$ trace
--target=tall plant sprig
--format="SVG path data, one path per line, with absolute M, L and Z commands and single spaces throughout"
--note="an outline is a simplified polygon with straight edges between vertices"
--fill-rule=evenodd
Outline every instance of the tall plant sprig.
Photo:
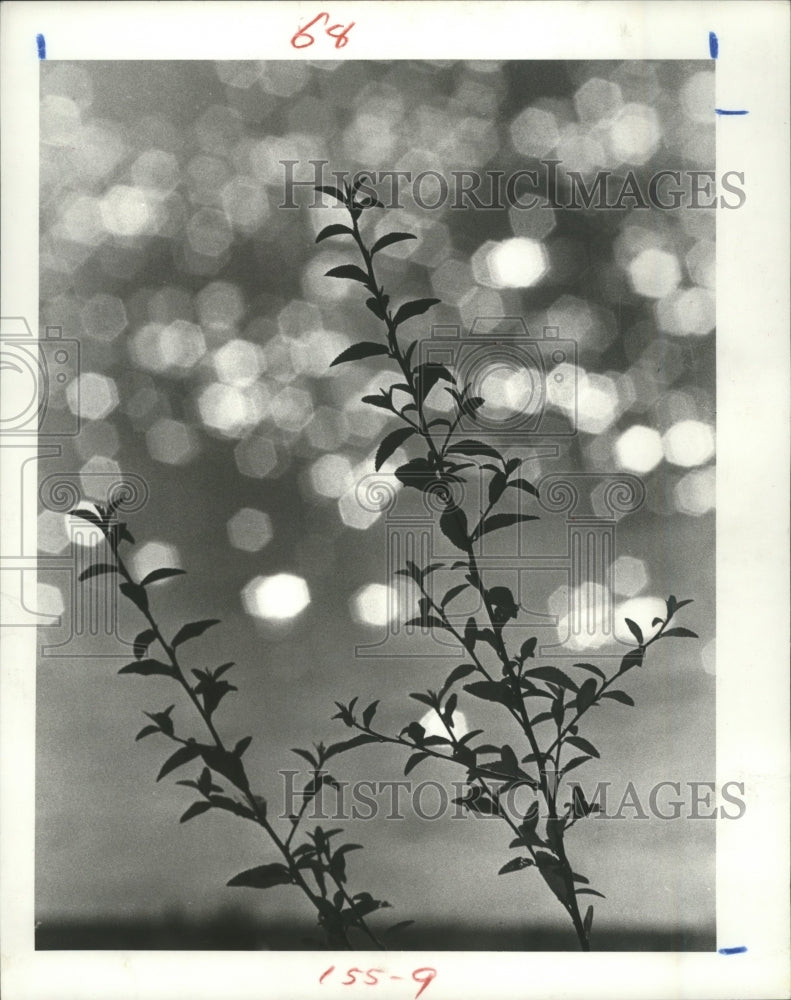
M 555 666 L 529 666 L 537 645 L 535 636 L 523 641 L 518 652 L 508 650 L 504 629 L 521 611 L 509 587 L 487 586 L 478 562 L 477 545 L 486 534 L 538 519 L 520 511 L 493 513 L 503 499 L 524 494 L 538 498 L 538 489 L 516 473 L 523 460 L 506 457 L 486 441 L 454 437 L 465 416 L 472 423 L 484 401 L 469 384 L 461 385 L 445 365 L 429 362 L 412 365 L 417 339 L 403 348 L 398 329 L 439 302 L 435 297 L 408 301 L 394 311 L 375 271 L 374 256 L 388 245 L 417 238 L 411 233 L 393 232 L 382 236 L 369 247 L 362 234 L 359 221 L 367 209 L 384 207 L 372 193 L 360 194 L 361 184 L 316 188 L 340 202 L 349 214 L 351 225 L 331 224 L 320 231 L 315 242 L 341 236 L 352 237 L 364 265 L 344 264 L 330 269 L 328 276 L 358 282 L 369 292 L 365 305 L 385 327 L 385 342 L 363 341 L 352 345 L 333 360 L 332 366 L 385 355 L 396 364 L 404 380 L 362 400 L 399 418 L 403 425 L 385 435 L 374 458 L 377 471 L 398 448 L 414 438 L 422 439 L 427 454 L 409 460 L 394 472 L 402 485 L 433 494 L 440 502 L 439 528 L 463 557 L 449 567 L 464 576 L 438 600 L 433 596 L 432 575 L 445 564 L 418 565 L 410 561 L 396 573 L 410 577 L 419 590 L 418 615 L 406 624 L 447 632 L 458 642 L 468 661 L 455 667 L 439 689 L 409 695 L 436 714 L 447 735 L 427 735 L 423 725 L 414 720 L 396 735 L 383 733 L 371 727 L 378 701 L 366 707 L 360 721 L 355 713 L 356 700 L 338 704 L 337 718 L 370 739 L 410 749 L 405 775 L 429 756 L 465 767 L 470 790 L 458 802 L 472 812 L 501 817 L 515 835 L 509 846 L 523 852 L 502 866 L 500 875 L 534 866 L 570 917 L 581 949 L 590 951 L 593 905 L 581 912 L 579 897 L 603 895 L 589 886 L 588 879 L 573 870 L 566 848 L 566 834 L 579 819 L 599 810 L 598 804 L 588 803 L 580 786 L 570 787 L 571 801 L 560 802 L 567 774 L 600 754 L 592 742 L 579 734 L 580 722 L 591 709 L 610 700 L 633 706 L 631 696 L 613 684 L 636 666 L 642 666 L 648 647 L 667 637 L 697 637 L 690 629 L 669 626 L 676 612 L 690 601 L 666 600 L 666 616 L 655 618 L 646 634 L 636 622 L 625 620 L 638 645 L 624 656 L 617 671 L 608 677 L 602 668 L 585 662 L 573 665 L 591 676 L 579 681 Z M 465 694 L 504 707 L 526 744 L 519 752 L 510 745 L 472 744 L 485 731 L 478 729 L 457 736 L 454 719 L 459 697 L 456 683 L 475 674 L 480 678 L 462 686 Z M 459 474 L 470 469 L 485 478 L 487 505 L 470 519 L 452 488 L 467 481 Z M 447 606 L 469 587 L 477 593 L 486 622 L 469 617 L 462 628 L 449 617 Z M 428 419 L 424 406 L 428 393 L 441 381 L 456 405 L 452 418 Z M 503 807 L 502 795 L 521 784 L 536 791 L 536 799 L 521 819 L 514 820 Z M 409 402 L 397 406 L 394 392 L 406 393 Z M 541 727 L 550 724 L 549 736 Z
M 296 748 L 293 752 L 309 763 L 311 778 L 302 793 L 302 806 L 288 819 L 289 831 L 281 836 L 269 818 L 266 799 L 253 791 L 243 759 L 253 737 L 244 737 L 231 748 L 219 734 L 213 715 L 227 694 L 238 689 L 225 678 L 234 664 L 229 662 L 212 669 L 192 668 L 190 680 L 182 661 L 183 645 L 219 623 L 217 618 L 186 623 L 169 639 L 155 617 L 148 588 L 157 582 L 185 574 L 181 569 L 157 568 L 136 582 L 120 552 L 122 543 L 135 543 L 127 525 L 116 520 L 118 501 L 101 508 L 73 510 L 72 514 L 91 523 L 103 533 L 110 561 L 94 563 L 80 574 L 81 582 L 111 573 L 117 578 L 120 591 L 143 616 L 146 625 L 133 642 L 134 660 L 120 669 L 119 674 L 164 677 L 176 683 L 195 710 L 208 733 L 208 742 L 177 734 L 172 716 L 175 703 L 160 711 L 144 712 L 150 721 L 137 734 L 136 741 L 157 733 L 178 746 L 159 769 L 157 781 L 191 762 L 200 761 L 204 766 L 197 777 L 176 782 L 197 791 L 199 797 L 182 813 L 181 823 L 213 809 L 227 812 L 257 824 L 283 859 L 247 869 L 230 879 L 227 885 L 263 889 L 288 884 L 298 887 L 317 912 L 318 921 L 331 947 L 353 948 L 352 931 L 358 932 L 359 939 L 377 948 L 385 947 L 365 919 L 371 912 L 391 905 L 365 892 L 352 894 L 347 884 L 346 856 L 362 846 L 354 843 L 334 844 L 342 829 L 305 828 L 308 806 L 325 786 L 341 787 L 325 766 L 332 758 L 372 738 L 361 736 L 329 746 L 319 743 L 311 749 Z M 230 786 L 231 793 L 215 781 L 218 777 Z M 151 654 L 158 647 L 161 660 Z

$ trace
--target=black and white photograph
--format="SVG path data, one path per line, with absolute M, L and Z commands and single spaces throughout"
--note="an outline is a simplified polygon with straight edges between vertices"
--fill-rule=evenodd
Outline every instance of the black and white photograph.
M 591 4 L 577 25 L 574 4 L 467 4 L 118 4 L 118 19 L 90 4 L 6 5 L 6 19 L 28 82 L 25 154 L 4 166 L 2 373 L 4 720 L 4 924 L 31 964 L 13 975 L 11 998 L 156 995 L 189 967 L 180 996 L 347 996 L 372 988 L 384 997 L 515 996 L 626 996 L 779 996 L 788 989 L 787 348 L 787 60 L 766 31 L 788 29 L 788 11 L 773 3 L 750 5 L 756 24 L 736 31 L 744 4 L 678 4 L 678 32 L 660 21 L 660 4 Z M 726 64 L 754 67 L 761 36 L 767 79 L 749 84 Z M 4 128 L 24 128 L 5 87 Z M 771 81 L 782 124 L 761 112 Z M 134 983 L 115 955 L 145 963 Z M 514 43 L 544 23 L 547 42 Z

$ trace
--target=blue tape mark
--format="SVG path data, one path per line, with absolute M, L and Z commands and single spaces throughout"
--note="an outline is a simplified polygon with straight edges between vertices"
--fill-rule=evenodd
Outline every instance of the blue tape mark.
M 719 45 L 718 41 L 717 36 L 714 32 L 709 32 L 709 45 L 710 55 L 712 59 L 717 59 L 719 50 Z
M 746 946 L 735 946 L 737 947 L 722 948 L 718 949 L 719 954 L 728 955 L 744 953 L 748 950 Z
M 43 34 L 36 34 L 36 41 L 38 53 L 38 57 L 41 61 L 46 59 L 46 45 L 45 38 Z
M 747 110 L 727 110 L 723 109 L 715 108 L 715 113 L 718 115 L 724 115 L 728 116 L 733 115 L 739 116 L 740 115 L 745 115 L 749 113 Z

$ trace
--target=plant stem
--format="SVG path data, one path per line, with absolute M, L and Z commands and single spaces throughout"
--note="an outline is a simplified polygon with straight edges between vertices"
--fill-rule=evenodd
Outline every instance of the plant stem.
M 283 841 L 269 821 L 258 800 L 252 791 L 243 763 L 239 758 L 240 781 L 229 780 L 241 792 L 259 824 L 269 837 L 286 862 L 292 881 L 298 886 L 322 917 L 320 899 L 309 886 L 291 853 L 289 845 L 297 825 L 293 826 L 287 841 Z M 176 679 L 201 717 L 217 749 L 224 754 L 229 753 L 213 723 L 211 717 L 186 679 L 173 647 L 164 637 L 146 602 L 140 609 L 149 626 L 152 633 L 167 657 Z M 116 546 L 111 545 L 119 574 L 130 584 L 136 585 Z M 356 922 L 376 947 L 383 951 L 384 947 L 360 915 L 355 912 Z M 341 924 L 340 931 L 347 948 L 351 949 L 351 944 Z M 304 806 L 299 818 L 304 814 Z

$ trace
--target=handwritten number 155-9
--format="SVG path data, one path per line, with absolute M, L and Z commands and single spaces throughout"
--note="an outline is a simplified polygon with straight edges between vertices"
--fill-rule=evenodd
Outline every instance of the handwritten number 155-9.
M 311 46 L 315 40 L 308 30 L 321 20 L 325 19 L 325 24 L 329 24 L 330 16 L 327 12 L 322 12 L 302 28 L 297 31 L 291 40 L 291 45 L 295 48 L 299 49 Z M 325 33 L 335 39 L 335 49 L 343 48 L 348 42 L 348 33 L 356 22 L 352 22 L 345 26 L 338 24 L 332 25 L 325 28 Z
M 384 969 L 376 968 L 365 970 L 357 968 L 351 968 L 346 971 L 346 976 L 340 981 L 340 985 L 347 986 L 360 982 L 366 985 L 376 985 L 383 980 L 401 980 L 405 977 L 397 975 L 388 975 Z M 411 975 L 412 980 L 421 985 L 415 996 L 415 1000 L 420 996 L 437 975 L 437 970 L 430 967 L 423 967 L 414 970 Z M 337 968 L 333 965 L 323 972 L 319 979 L 321 985 Z M 358 976 L 365 977 L 359 981 Z

